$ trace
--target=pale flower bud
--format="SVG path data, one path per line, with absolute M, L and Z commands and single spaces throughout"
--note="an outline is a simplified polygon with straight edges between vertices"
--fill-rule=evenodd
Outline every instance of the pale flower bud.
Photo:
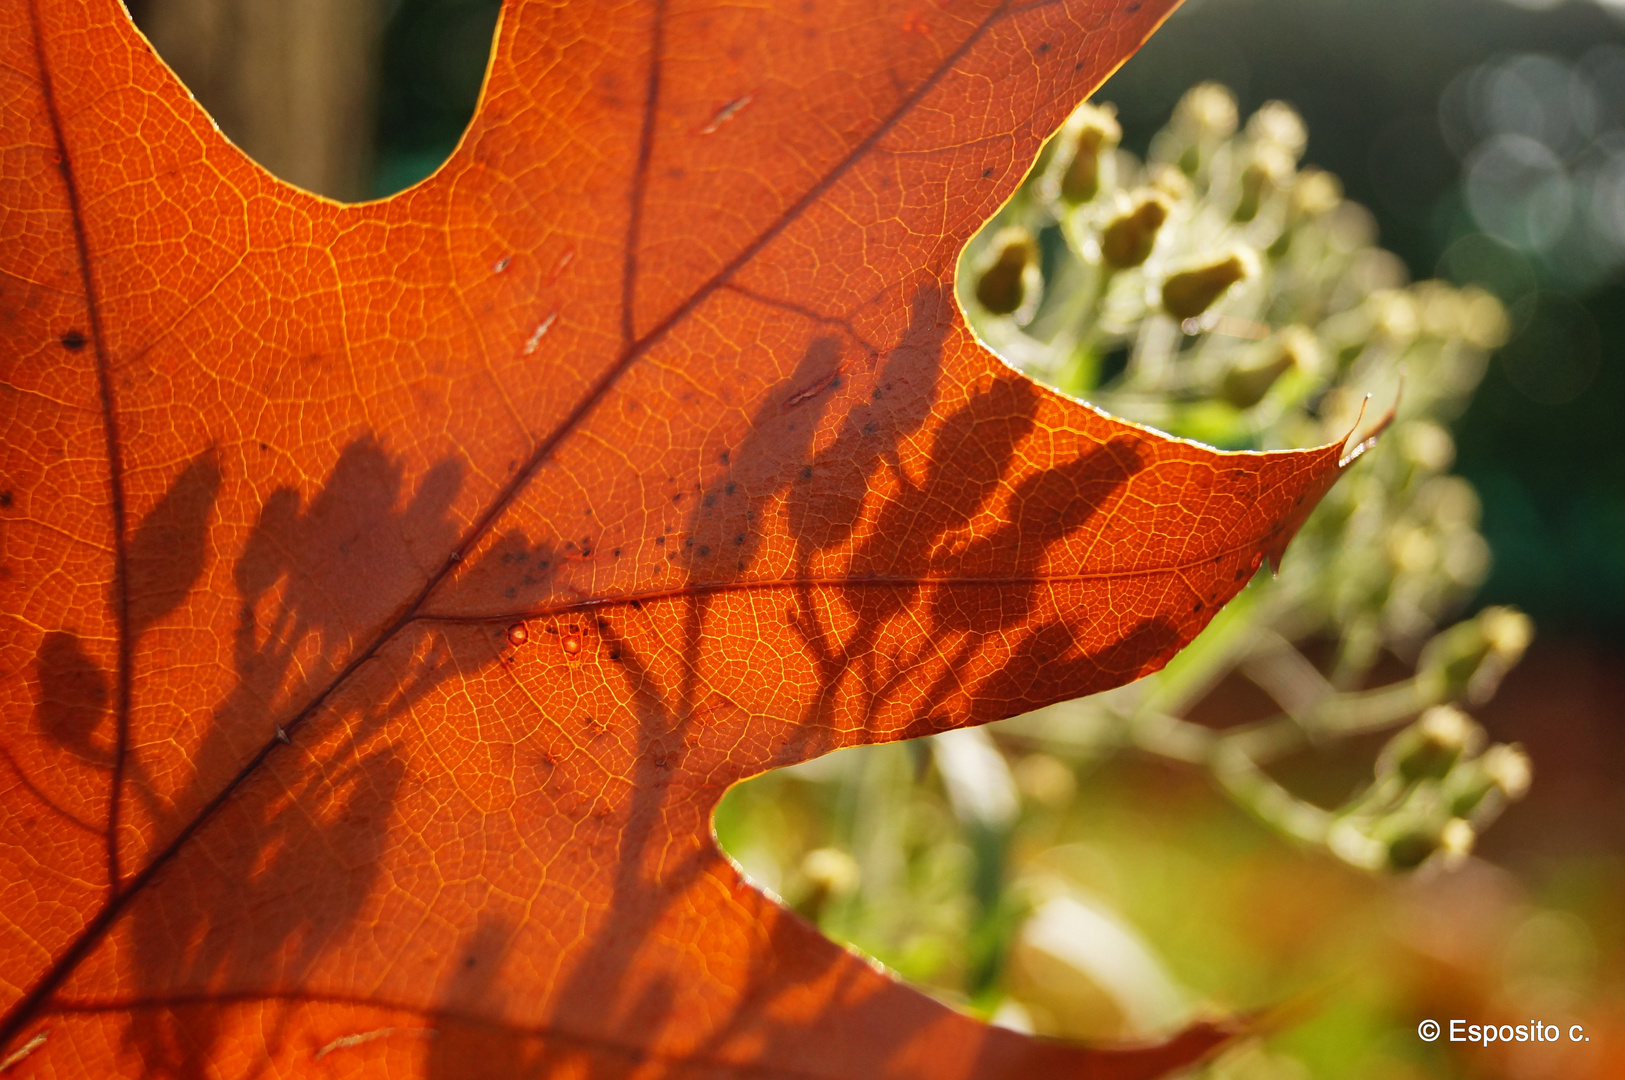
M 1482 767 L 1485 774 L 1508 800 L 1522 799 L 1528 791 L 1532 781 L 1532 765 L 1529 757 L 1518 744 L 1506 745 L 1493 746 L 1482 756 Z
M 1181 99 L 1175 109 L 1171 124 L 1192 136 L 1212 140 L 1223 140 L 1235 133 L 1238 121 L 1238 110 L 1235 98 L 1229 89 L 1216 82 L 1205 82 L 1192 87 Z
M 1240 179 L 1241 195 L 1233 215 L 1234 220 L 1244 223 L 1251 221 L 1256 217 L 1266 194 L 1271 190 L 1285 186 L 1292 176 L 1294 161 L 1279 148 L 1272 145 L 1265 145 L 1255 151 L 1252 160 L 1243 171 Z
M 1511 329 L 1504 307 L 1496 297 L 1482 290 L 1469 286 L 1461 291 L 1463 306 L 1461 321 L 1461 335 L 1464 341 L 1477 348 L 1487 350 L 1498 348 L 1506 342 Z
M 1437 853 L 1446 867 L 1455 868 L 1465 861 L 1476 839 L 1475 832 L 1469 823 L 1459 818 L 1452 818 L 1441 826 L 1419 825 L 1396 835 L 1388 842 L 1388 860 L 1390 867 L 1396 870 L 1413 870 Z
M 1211 262 L 1170 275 L 1163 283 L 1161 292 L 1162 306 L 1169 314 L 1182 321 L 1200 316 L 1231 286 L 1253 274 L 1256 268 L 1256 257 L 1249 251 L 1237 250 Z
M 1318 169 L 1306 169 L 1298 173 L 1292 192 L 1292 206 L 1294 217 L 1305 218 L 1317 217 L 1333 211 L 1342 202 L 1343 192 L 1341 183 L 1335 175 Z
M 1533 623 L 1525 613 L 1506 607 L 1490 607 L 1481 612 L 1479 621 L 1492 655 L 1509 666 L 1518 662 L 1533 638 Z
M 1155 191 L 1143 191 L 1106 225 L 1101 238 L 1101 252 L 1104 262 L 1113 269 L 1128 269 L 1143 264 L 1153 250 L 1159 231 L 1168 218 L 1170 208 L 1166 197 Z
M 1367 309 L 1372 320 L 1373 335 L 1384 338 L 1396 345 L 1402 346 L 1410 343 L 1417 335 L 1420 329 L 1420 321 L 1416 306 L 1408 295 L 1398 289 L 1386 288 L 1374 292 L 1367 298 Z
M 1287 326 L 1279 331 L 1269 348 L 1235 364 L 1225 375 L 1220 388 L 1221 397 L 1240 410 L 1250 408 L 1260 402 L 1280 377 L 1294 368 L 1311 372 L 1318 370 L 1321 360 L 1319 344 L 1312 331 L 1302 325 Z
M 1303 120 L 1295 109 L 1281 101 L 1269 101 L 1259 108 L 1248 120 L 1246 131 L 1251 140 L 1277 148 L 1295 162 L 1306 149 L 1308 134 Z
M 1531 781 L 1531 765 L 1528 757 L 1519 746 L 1499 744 L 1490 747 L 1480 758 L 1464 763 L 1450 774 L 1445 785 L 1449 812 L 1457 817 L 1467 818 L 1479 810 L 1493 793 L 1501 800 L 1514 801 L 1523 797 L 1528 791 Z M 1492 812 L 1499 809 L 1499 800 L 1489 804 Z
M 1459 291 L 1446 284 L 1437 280 L 1422 282 L 1413 287 L 1412 294 L 1419 311 L 1422 329 L 1431 336 L 1445 340 L 1457 337 L 1461 334 L 1465 306 Z
M 1533 625 L 1526 615 L 1512 608 L 1492 606 L 1480 612 L 1477 618 L 1462 622 L 1436 635 L 1424 648 L 1418 662 L 1417 677 L 1420 688 L 1434 700 L 1443 701 L 1465 696 L 1474 701 L 1485 701 L 1493 692 L 1501 677 L 1518 662 L 1532 637 Z
M 1096 106 L 1085 102 L 1072 116 L 1063 130 L 1064 143 L 1073 147 L 1072 156 L 1059 180 L 1058 192 L 1061 199 L 1074 205 L 1091 201 L 1099 191 L 1102 158 L 1116 148 L 1121 139 L 1121 129 L 1116 119 L 1114 105 Z
M 804 857 L 801 864 L 801 872 L 815 888 L 834 896 L 848 895 L 857 888 L 860 874 L 858 865 L 850 854 L 835 848 L 826 847 L 813 850 Z
M 1410 460 L 1422 469 L 1432 472 L 1438 472 L 1447 468 L 1453 463 L 1455 456 L 1454 441 L 1448 431 L 1440 425 L 1427 420 L 1416 420 L 1405 423 L 1398 433 L 1401 446 Z
M 1445 865 L 1450 868 L 1455 868 L 1465 862 L 1473 847 L 1476 840 L 1476 834 L 1470 823 L 1459 818 L 1454 818 L 1445 825 L 1440 835 L 1439 848 Z
M 977 300 L 989 313 L 1008 316 L 1016 312 L 1027 298 L 1032 270 L 1036 268 L 1038 257 L 1037 245 L 1030 233 L 1023 229 L 1011 228 L 998 234 L 988 248 L 992 256 L 978 278 L 975 293 Z
M 1150 179 L 1150 187 L 1154 190 L 1162 193 L 1175 203 L 1191 199 L 1194 195 L 1194 186 L 1190 178 L 1178 169 L 1167 165 L 1156 165 L 1151 168 Z
M 1418 721 L 1393 737 L 1379 758 L 1379 772 L 1395 774 L 1409 782 L 1425 779 L 1438 779 L 1447 775 L 1458 760 L 1476 751 L 1483 741 L 1482 729 L 1466 714 L 1451 705 L 1429 708 Z

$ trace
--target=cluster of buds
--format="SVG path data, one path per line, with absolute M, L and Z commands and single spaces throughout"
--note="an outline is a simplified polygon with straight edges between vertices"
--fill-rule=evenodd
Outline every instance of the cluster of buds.
M 1266 104 L 1243 123 L 1233 96 L 1208 83 L 1190 91 L 1142 160 L 1121 149 L 1122 133 L 1110 106 L 1084 105 L 1069 120 L 1007 205 L 967 248 L 959 275 L 960 301 L 981 338 L 1030 375 L 1130 419 L 1230 449 L 1271 449 L 1339 441 L 1386 409 L 1404 383 L 1391 429 L 1332 489 L 1289 548 L 1277 578 L 1262 573 L 1164 670 L 1113 691 L 980 728 L 827 756 L 736 786 L 716 813 L 716 831 L 749 874 L 835 938 L 875 954 L 896 971 L 990 1012 L 1000 998 L 999 957 L 1011 958 L 999 1020 L 1082 1037 L 1126 1037 L 1131 1031 L 1084 1025 L 1077 1017 L 1117 1017 L 1097 965 L 1066 958 L 1108 956 L 1134 977 L 1111 982 L 1148 1016 L 1180 1002 L 1134 934 L 1056 882 L 1093 873 L 1092 844 L 1073 844 L 1081 766 L 1130 747 L 1203 769 L 1238 803 L 1279 833 L 1371 871 L 1400 871 L 1461 862 L 1497 813 L 1528 790 L 1532 766 L 1518 745 L 1493 745 L 1465 710 L 1484 702 L 1530 641 L 1529 619 L 1499 607 L 1450 624 L 1489 567 L 1472 485 L 1450 473 L 1456 450 L 1447 425 L 1464 408 L 1508 322 L 1493 296 L 1439 282 L 1408 283 L 1402 263 L 1376 246 L 1373 220 L 1328 173 L 1300 164 L 1308 140 L 1301 118 L 1283 103 Z M 1379 731 L 1393 732 L 1366 788 L 1336 810 L 1299 798 L 1268 767 L 1292 754 Z M 1218 732 L 1189 719 L 1206 695 L 1246 678 L 1278 704 L 1280 713 Z M 1396 658 L 1415 669 L 1407 679 L 1382 680 Z
M 967 248 L 960 297 L 982 339 L 1028 374 L 1128 419 L 1227 449 L 1276 449 L 1359 437 L 1393 404 L 1391 429 L 1330 492 L 1289 549 L 1276 580 L 1257 582 L 1250 615 L 1210 632 L 1242 635 L 1266 627 L 1271 640 L 1334 645 L 1326 691 L 1347 697 L 1335 712 L 1350 733 L 1393 724 L 1429 706 L 1485 701 L 1528 643 L 1530 622 L 1518 612 L 1495 608 L 1439 631 L 1488 575 L 1491 552 L 1478 530 L 1480 503 L 1470 483 L 1450 473 L 1456 451 L 1447 423 L 1462 411 L 1509 327 L 1500 301 L 1482 290 L 1436 281 L 1410 283 L 1401 260 L 1378 247 L 1371 213 L 1346 199 L 1335 176 L 1300 163 L 1309 140 L 1302 119 L 1283 102 L 1266 103 L 1243 122 L 1233 95 L 1208 82 L 1188 91 L 1142 161 L 1123 148 L 1112 107 L 1087 103 L 1067 122 L 1000 216 Z M 1383 865 L 1406 866 L 1417 851 L 1461 851 L 1488 818 L 1423 812 L 1422 805 L 1451 803 L 1443 776 L 1409 784 L 1380 814 L 1340 812 L 1342 843 L 1330 846 L 1363 865 L 1381 845 Z M 1416 674 L 1387 695 L 1359 694 L 1385 654 L 1415 664 Z M 1453 785 L 1520 751 L 1499 749 L 1464 757 Z M 1247 671 L 1246 648 L 1215 649 Z M 1146 701 L 1166 701 L 1154 687 L 1135 691 Z M 1393 828 L 1407 839 L 1378 837 Z
M 1531 761 L 1518 745 L 1496 744 L 1484 749 L 1485 733 L 1467 714 L 1449 704 L 1427 709 L 1418 720 L 1393 736 L 1377 759 L 1375 782 L 1344 811 L 1330 832 L 1330 845 L 1343 857 L 1358 864 L 1407 871 L 1433 859 L 1449 867 L 1465 859 L 1478 836 L 1507 803 L 1522 798 L 1531 782 Z
M 1471 619 L 1465 620 L 1437 635 L 1423 648 L 1417 663 L 1416 681 L 1421 693 L 1432 700 L 1485 702 L 1492 696 L 1502 677 L 1520 660 L 1532 637 L 1532 623 L 1524 613 L 1505 607 L 1488 607 Z

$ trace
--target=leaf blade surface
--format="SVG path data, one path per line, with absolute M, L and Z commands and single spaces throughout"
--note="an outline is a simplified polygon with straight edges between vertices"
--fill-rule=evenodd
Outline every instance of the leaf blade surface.
M 110 3 L 4 2 L 6 138 L 0 275 L 7 342 L 5 563 L 8 834 L 32 839 L 4 846 L 7 1053 L 45 1033 L 30 1068 L 191 1076 L 279 1067 L 456 1075 L 665 1070 L 674 1075 L 997 1075 L 1048 1060 L 1115 1076 L 1153 1075 L 1195 1044 L 1114 1059 L 985 1029 L 884 978 L 748 888 L 712 845 L 708 813 L 731 781 L 838 747 L 982 722 L 1128 680 L 1163 663 L 1288 535 L 1337 472 L 1337 451 L 1229 456 L 1134 429 L 1032 386 L 974 343 L 951 299 L 955 257 L 1063 114 L 1147 34 L 1169 5 L 513 5 L 505 14 L 482 107 L 456 156 L 428 182 L 383 203 L 342 207 L 278 184 L 226 143 Z

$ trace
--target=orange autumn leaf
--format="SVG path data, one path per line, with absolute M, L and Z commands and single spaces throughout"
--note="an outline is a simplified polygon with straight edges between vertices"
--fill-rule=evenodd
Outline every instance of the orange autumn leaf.
M 1202 1026 L 1161 1047 L 1094 1051 L 985 1027 L 895 982 L 744 883 L 710 837 L 710 811 L 733 781 L 835 749 L 989 721 L 1134 679 L 1163 665 L 1290 535 L 1339 472 L 1338 449 L 1229 455 L 1129 426 L 1035 386 L 974 342 L 951 295 L 957 253 L 1020 179 L 1043 137 L 1152 30 L 1174 0 L 554 4 L 509 2 L 479 112 L 456 155 L 429 181 L 377 204 L 339 206 L 276 181 L 225 141 L 111 0 L 0 0 L 0 702 L 0 1073 L 22 1076 L 1153 1076 L 1201 1055 L 1225 1034 Z

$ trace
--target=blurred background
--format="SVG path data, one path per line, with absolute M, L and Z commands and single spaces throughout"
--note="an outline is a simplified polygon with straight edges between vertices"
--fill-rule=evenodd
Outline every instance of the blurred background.
M 1271 1035 L 1232 1050 L 1204 1075 L 1241 1078 L 1625 1077 L 1625 586 L 1625 104 L 1625 1 L 1607 0 L 1191 0 L 1092 100 L 1115 105 L 1124 192 L 1156 189 L 1197 223 L 1231 189 L 1225 237 L 1236 231 L 1249 174 L 1218 159 L 1188 163 L 1194 192 L 1156 174 L 1158 134 L 1204 120 L 1178 102 L 1199 82 L 1228 86 L 1241 132 L 1220 139 L 1237 154 L 1295 138 L 1278 118 L 1246 123 L 1268 101 L 1290 103 L 1308 134 L 1284 168 L 1296 183 L 1319 169 L 1338 178 L 1349 209 L 1327 217 L 1326 237 L 1359 296 L 1326 279 L 1292 313 L 1334 357 L 1318 367 L 1300 357 L 1302 400 L 1291 400 L 1274 360 L 1223 348 L 1223 324 L 1188 326 L 1162 347 L 1212 368 L 1209 386 L 1157 382 L 1141 370 L 1161 314 L 1099 308 L 1113 340 L 1060 341 L 1046 313 L 1093 280 L 1059 271 L 1068 251 L 1085 271 L 1112 212 L 1014 206 L 968 252 L 965 273 L 987 281 L 1006 250 L 1031 289 L 1003 311 L 966 300 L 977 328 L 1012 360 L 1035 334 L 1053 354 L 1023 365 L 1079 395 L 1237 445 L 1293 441 L 1336 420 L 1340 389 L 1370 389 L 1362 363 L 1405 310 L 1420 326 L 1392 353 L 1411 366 L 1410 436 L 1388 438 L 1362 492 L 1394 509 L 1364 540 L 1387 575 L 1355 600 L 1315 590 L 1347 572 L 1337 549 L 1356 545 L 1343 521 L 1306 534 L 1299 568 L 1244 594 L 1246 618 L 1289 642 L 1340 702 L 1409 687 L 1399 724 L 1441 702 L 1471 709 L 1472 721 L 1413 723 L 1395 737 L 1375 720 L 1282 755 L 1252 780 L 1178 744 L 1256 728 L 1291 694 L 1236 628 L 1216 630 L 1208 681 L 1176 672 L 1148 692 L 1000 725 L 985 737 L 854 750 L 741 785 L 717 811 L 719 839 L 754 878 L 824 928 L 946 1000 L 1019 1028 L 1087 1038 L 1153 1037 L 1201 1012 L 1270 1008 Z M 477 99 L 499 0 L 131 0 L 136 20 L 231 136 L 276 174 L 339 199 L 380 198 L 426 177 L 453 149 Z M 1471 806 L 1473 856 L 1436 828 L 1413 861 L 1391 829 L 1474 766 L 1511 802 L 1523 786 L 1487 765 L 1490 745 L 1522 745 L 1534 782 L 1493 826 Z M 1592 1042 L 1474 1048 L 1416 1037 L 1422 1018 L 1585 1023 Z M 1508 655 L 1493 679 L 1422 693 L 1451 633 L 1485 641 L 1473 664 Z M 1444 530 L 1440 491 L 1461 492 L 1443 548 L 1489 556 L 1417 563 L 1419 506 Z M 1276 308 L 1241 282 L 1210 310 L 1277 336 Z M 1406 772 L 1417 739 L 1459 738 L 1458 755 L 1432 777 Z M 1394 584 L 1408 573 L 1431 589 L 1403 624 Z M 1516 608 L 1533 618 L 1534 641 L 1524 650 L 1495 620 Z M 1326 821 L 1356 821 L 1380 854 L 1336 843 Z M 1367 614 L 1379 629 L 1352 675 L 1343 668 Z M 1296 273 L 1270 242 L 1266 279 L 1288 290 Z M 1031 234 L 1006 244 L 994 234 L 1023 214 Z M 1177 676 L 1192 681 L 1181 710 L 1164 708 Z M 1280 194 L 1288 232 L 1304 184 Z M 1161 273 L 1157 256 L 1111 281 Z M 1201 732 L 1146 727 L 1162 715 Z M 1446 292 L 1403 282 L 1448 281 Z

